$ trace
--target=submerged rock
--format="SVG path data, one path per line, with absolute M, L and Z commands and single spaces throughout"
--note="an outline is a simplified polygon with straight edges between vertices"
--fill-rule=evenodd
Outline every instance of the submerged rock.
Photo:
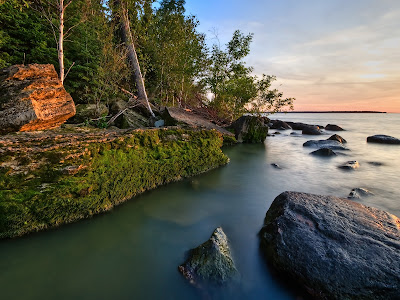
M 237 141 L 241 143 L 263 143 L 268 133 L 268 126 L 264 122 L 264 118 L 259 118 L 255 116 L 242 116 L 231 124 L 230 128 L 234 130 Z
M 334 131 L 343 131 L 344 129 L 337 125 L 333 124 L 328 124 L 325 128 L 325 130 Z
M 360 166 L 360 165 L 358 161 L 349 161 L 344 164 L 339 166 L 338 167 L 338 168 L 346 170 L 354 170 L 359 168 Z
M 368 164 L 375 166 L 382 166 L 385 164 L 381 162 L 377 162 L 373 161 L 372 162 L 368 162 Z
M 53 65 L 29 64 L 31 65 L 15 65 L 0 71 L 0 133 L 4 134 L 19 131 L 31 131 L 49 129 L 58 127 L 68 119 L 75 115 L 75 106 L 71 96 L 67 93 L 58 77 Z
M 371 136 L 367 137 L 367 142 L 372 143 L 392 144 L 400 144 L 400 139 L 391 136 L 383 135 L 373 135 L 375 136 Z
M 363 197 L 370 196 L 374 195 L 374 193 L 370 192 L 370 191 L 364 188 L 353 188 L 348 197 L 350 199 L 359 199 Z
M 343 144 L 348 142 L 342 137 L 339 135 L 335 134 L 333 135 L 327 139 L 330 140 L 334 140 L 339 142 Z
M 282 167 L 276 163 L 271 163 L 271 166 L 277 169 L 282 169 Z
M 328 148 L 322 148 L 320 149 L 319 149 L 310 153 L 311 154 L 317 156 L 329 157 L 333 156 L 337 156 L 337 154 L 332 150 Z
M 189 256 L 185 263 L 179 266 L 178 269 L 191 284 L 199 286 L 203 283 L 208 283 L 220 285 L 226 284 L 238 278 L 239 274 L 235 266 L 228 243 L 228 238 L 220 226 L 214 231 L 209 240 L 189 252 Z
M 263 227 L 260 232 L 261 248 L 269 263 L 276 270 L 287 280 L 296 282 L 316 299 L 399 299 L 400 275 L 400 219 L 384 211 L 368 207 L 349 200 L 330 196 L 324 196 L 294 192 L 284 192 L 274 200 L 266 215 Z
M 324 148 L 326 148 L 334 150 L 349 150 L 343 144 L 337 141 L 333 140 L 309 140 L 302 145 L 305 147 Z

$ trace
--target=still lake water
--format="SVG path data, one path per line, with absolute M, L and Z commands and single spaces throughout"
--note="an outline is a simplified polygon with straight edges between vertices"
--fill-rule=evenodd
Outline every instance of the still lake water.
M 257 234 L 262 225 L 265 214 L 274 198 L 285 190 L 308 192 L 346 197 L 352 188 L 365 187 L 376 195 L 358 201 L 364 204 L 380 208 L 400 216 L 400 191 L 399 186 L 400 146 L 392 145 L 366 144 L 366 136 L 385 133 L 400 138 L 400 114 L 302 114 L 276 114 L 270 118 L 324 125 L 331 123 L 339 125 L 347 130 L 338 133 L 348 141 L 346 155 L 329 158 L 320 158 L 309 155 L 313 149 L 301 147 L 308 139 L 325 139 L 335 132 L 330 132 L 323 136 L 293 136 L 290 129 L 268 139 L 262 145 L 241 145 L 223 149 L 231 160 L 228 165 L 193 178 L 167 185 L 146 193 L 116 208 L 112 212 L 53 230 L 30 235 L 19 239 L 0 241 L 0 299 L 202 299 L 203 295 L 189 285 L 177 270 L 177 266 L 183 262 L 186 251 L 207 240 L 216 227 L 222 226 L 230 240 L 232 250 L 241 278 L 240 285 L 215 291 L 211 295 L 211 299 L 295 299 L 295 295 L 280 284 L 269 271 L 260 255 Z M 359 160 L 361 168 L 349 173 L 339 169 L 338 165 L 349 160 Z M 368 162 L 382 162 L 383 166 L 373 166 Z M 278 163 L 283 169 L 272 168 L 271 163 Z

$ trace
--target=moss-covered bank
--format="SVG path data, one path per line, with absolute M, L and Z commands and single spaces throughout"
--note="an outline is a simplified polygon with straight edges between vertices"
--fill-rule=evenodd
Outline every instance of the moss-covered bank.
M 110 209 L 114 206 L 138 194 L 163 184 L 198 174 L 227 163 L 229 159 L 221 152 L 222 138 L 218 132 L 205 130 L 159 129 L 160 130 L 114 131 L 95 131 L 79 132 L 53 131 L 38 133 L 11 135 L 0 137 L 0 238 L 13 237 L 75 221 Z

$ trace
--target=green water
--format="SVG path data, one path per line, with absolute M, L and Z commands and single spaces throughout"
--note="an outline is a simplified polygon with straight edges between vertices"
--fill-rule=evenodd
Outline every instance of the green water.
M 260 254 L 257 233 L 261 227 L 266 212 L 274 197 L 266 197 L 264 188 L 268 174 L 265 145 L 241 145 L 223 150 L 231 159 L 231 163 L 226 166 L 187 180 L 171 184 L 146 193 L 120 206 L 113 211 L 88 220 L 64 226 L 54 230 L 31 235 L 20 239 L 0 241 L 0 291 L 2 299 L 202 299 L 205 295 L 188 284 L 177 270 L 177 266 L 184 261 L 186 251 L 205 241 L 216 227 L 222 226 L 229 238 L 236 263 L 241 275 L 240 285 L 215 290 L 207 296 L 216 299 L 256 299 L 268 294 L 273 299 L 293 298 L 271 276 Z

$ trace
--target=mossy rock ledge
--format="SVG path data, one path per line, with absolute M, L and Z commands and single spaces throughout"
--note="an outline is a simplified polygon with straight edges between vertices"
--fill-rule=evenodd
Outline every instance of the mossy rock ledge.
M 0 137 L 0 238 L 14 237 L 76 221 L 109 210 L 118 204 L 138 194 L 164 184 L 201 173 L 228 163 L 228 158 L 221 151 L 222 135 L 214 130 L 197 130 L 170 128 L 145 130 L 115 130 L 61 129 L 49 131 L 4 135 Z

